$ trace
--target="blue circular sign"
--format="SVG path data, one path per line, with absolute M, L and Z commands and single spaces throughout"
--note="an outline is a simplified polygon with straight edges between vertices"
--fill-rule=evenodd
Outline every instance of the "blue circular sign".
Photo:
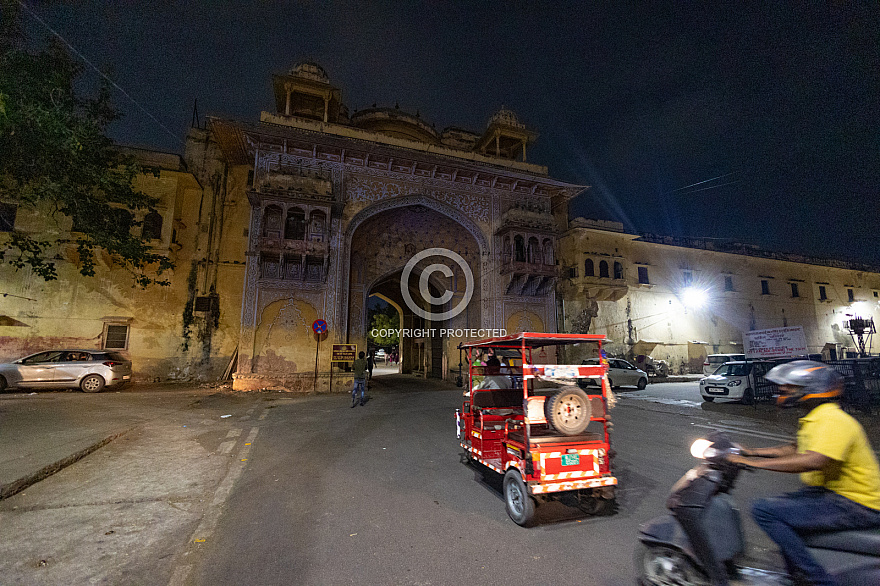
M 318 319 L 313 322 L 312 327 L 313 331 L 318 334 L 325 334 L 328 330 L 328 324 L 322 319 Z

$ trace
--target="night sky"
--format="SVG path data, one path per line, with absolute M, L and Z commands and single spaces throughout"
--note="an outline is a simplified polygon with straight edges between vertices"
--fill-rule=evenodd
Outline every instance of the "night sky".
M 351 110 L 397 104 L 442 129 L 452 125 L 482 132 L 490 116 L 504 104 L 540 136 L 529 152 L 529 161 L 547 165 L 552 177 L 593 187 L 572 203 L 572 214 L 622 221 L 627 231 L 741 241 L 777 250 L 863 261 L 880 266 L 880 233 L 877 229 L 880 188 L 880 4 L 876 2 L 651 2 L 420 2 L 394 1 L 208 2 L 71 2 L 66 5 L 28 3 L 34 12 L 97 67 L 111 66 L 114 79 L 140 106 L 117 90 L 113 97 L 126 116 L 110 130 L 119 142 L 181 153 L 195 98 L 201 113 L 255 122 L 262 110 L 274 110 L 270 77 L 309 57 L 323 66 Z M 39 39 L 49 32 L 26 14 L 28 32 Z

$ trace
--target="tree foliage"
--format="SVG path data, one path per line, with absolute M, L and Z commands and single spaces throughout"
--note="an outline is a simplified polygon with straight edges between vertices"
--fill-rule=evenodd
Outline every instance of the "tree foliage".
M 92 96 L 82 95 L 78 82 L 83 69 L 58 42 L 50 42 L 46 49 L 34 52 L 7 45 L 0 57 L 0 201 L 17 206 L 19 210 L 30 208 L 45 214 L 43 229 L 38 232 L 13 231 L 0 258 L 20 269 L 27 267 L 47 281 L 58 278 L 55 259 L 65 251 L 77 261 L 79 272 L 85 276 L 94 276 L 100 251 L 105 251 L 111 263 L 126 268 L 133 275 L 135 282 L 144 287 L 152 283 L 167 285 L 160 274 L 174 266 L 168 258 L 155 252 L 141 239 L 135 215 L 152 211 L 156 200 L 134 189 L 133 180 L 142 171 L 134 160 L 120 151 L 106 135 L 107 125 L 121 116 L 111 103 L 109 87 L 102 85 Z
M 395 346 L 399 344 L 399 337 L 397 333 L 382 337 L 373 335 L 374 332 L 378 334 L 380 330 L 399 329 L 399 316 L 397 310 L 393 307 L 389 305 L 388 306 L 372 314 L 370 321 L 370 329 L 368 333 L 368 338 L 376 346 L 382 347 Z

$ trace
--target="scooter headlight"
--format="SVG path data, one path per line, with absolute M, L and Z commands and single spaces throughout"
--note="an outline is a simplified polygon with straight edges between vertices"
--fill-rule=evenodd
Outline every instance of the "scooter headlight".
M 713 442 L 702 438 L 696 440 L 692 445 L 690 450 L 693 457 L 700 459 L 704 459 L 713 456 L 715 452 L 714 448 L 711 448 Z

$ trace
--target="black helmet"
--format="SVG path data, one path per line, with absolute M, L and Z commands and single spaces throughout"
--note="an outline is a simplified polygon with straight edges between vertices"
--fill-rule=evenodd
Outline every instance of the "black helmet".
M 798 392 L 788 395 L 780 395 L 777 399 L 777 406 L 788 407 L 815 399 L 826 400 L 833 400 L 843 395 L 844 377 L 829 365 L 819 362 L 807 360 L 798 360 L 778 365 L 766 373 L 765 378 L 779 385 L 790 385 L 800 387 Z

